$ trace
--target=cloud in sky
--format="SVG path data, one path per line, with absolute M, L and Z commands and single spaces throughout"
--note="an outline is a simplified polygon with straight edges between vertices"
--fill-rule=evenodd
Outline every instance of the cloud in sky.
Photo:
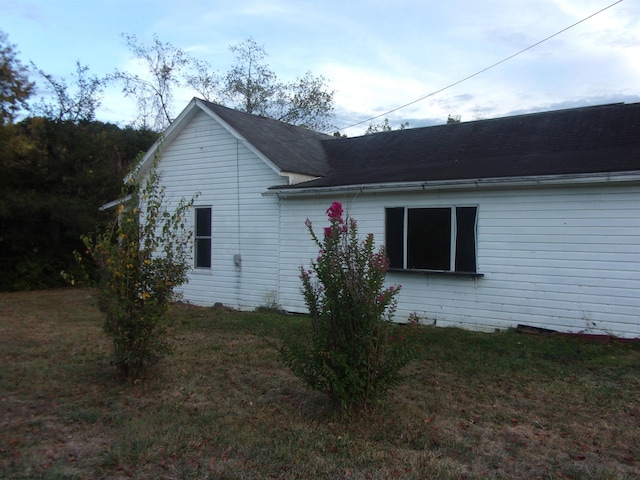
M 19 49 L 22 62 L 32 61 L 45 72 L 69 78 L 78 60 L 100 76 L 128 66 L 132 59 L 120 34 L 135 34 L 142 42 L 150 43 L 154 35 L 225 71 L 232 65 L 233 57 L 227 48 L 251 36 L 267 49 L 269 67 L 285 80 L 292 80 L 308 71 L 326 77 L 336 92 L 336 126 L 341 128 L 388 111 L 439 90 L 504 59 L 614 3 L 615 0 L 534 0 L 527 2 L 508 0 L 448 0 L 399 0 L 395 2 L 376 0 L 327 0 L 321 3 L 302 0 L 271 0 L 224 2 L 217 0 L 93 0 L 89 2 L 68 0 L 0 0 L 0 26 Z M 625 0 L 555 37 L 479 75 L 388 115 L 392 125 L 408 121 L 411 127 L 444 122 L 449 114 L 462 116 L 462 121 L 557 108 L 620 101 L 640 101 L 640 11 L 637 0 Z M 132 119 L 134 104 L 116 89 L 109 89 L 98 118 L 125 124 Z M 176 95 L 176 111 L 180 110 L 194 94 L 185 90 Z M 354 136 L 366 128 L 366 123 L 345 132 Z

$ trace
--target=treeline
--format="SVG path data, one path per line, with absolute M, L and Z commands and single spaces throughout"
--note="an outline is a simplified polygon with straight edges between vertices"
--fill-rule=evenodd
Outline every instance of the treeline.
M 0 290 L 4 291 L 47 288 L 66 285 L 62 272 L 72 274 L 78 267 L 72 252 L 82 250 L 81 235 L 98 230 L 113 220 L 113 212 L 99 211 L 100 206 L 119 197 L 125 173 L 140 152 L 148 149 L 159 135 L 148 128 L 121 127 L 95 120 L 95 112 L 100 103 L 103 81 L 89 75 L 86 67 L 78 66 L 76 81 L 71 85 L 38 71 L 54 93 L 49 100 L 29 103 L 37 86 L 31 80 L 35 67 L 27 68 L 18 60 L 15 46 L 9 43 L 7 35 L 0 31 Z M 25 117 L 17 122 L 17 117 Z
M 99 211 L 100 206 L 119 197 L 124 176 L 139 153 L 146 150 L 175 117 L 173 94 L 176 88 L 188 88 L 197 96 L 247 112 L 267 116 L 316 130 L 331 129 L 334 92 L 328 89 L 324 78 L 307 73 L 293 82 L 281 81 L 265 62 L 266 51 L 251 38 L 230 48 L 237 62 L 226 72 L 217 71 L 209 63 L 192 57 L 182 50 L 155 37 L 150 45 L 144 45 L 133 35 L 123 35 L 126 45 L 137 60 L 147 68 L 143 76 L 116 70 L 102 79 L 92 75 L 89 68 L 78 61 L 69 81 L 40 70 L 36 65 L 24 66 L 17 56 L 17 47 L 11 44 L 6 34 L 0 30 L 0 291 L 56 287 L 66 283 L 63 273 L 70 277 L 78 267 L 72 252 L 82 249 L 81 235 L 99 230 L 113 220 L 113 212 Z M 104 88 L 112 84 L 121 85 L 123 95 L 136 103 L 138 115 L 132 126 L 124 127 L 97 121 L 95 115 L 101 104 Z M 49 92 L 47 98 L 33 99 L 36 89 L 32 77 L 40 81 L 39 90 Z
M 77 266 L 73 256 L 74 250 L 82 250 L 81 235 L 99 229 L 113 219 L 113 212 L 99 210 L 100 206 L 120 196 L 123 176 L 138 153 L 147 149 L 157 137 L 156 133 L 149 130 L 125 128 L 97 121 L 55 121 L 40 117 L 32 117 L 15 124 L 2 127 L 0 131 L 0 270 L 0 291 L 48 288 L 65 285 L 61 271 L 73 273 Z

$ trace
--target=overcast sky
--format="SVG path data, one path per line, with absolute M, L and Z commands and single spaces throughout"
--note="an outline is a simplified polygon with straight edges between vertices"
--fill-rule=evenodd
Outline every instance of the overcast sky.
M 150 44 L 154 35 L 212 64 L 218 71 L 227 71 L 234 61 L 228 47 L 251 37 L 269 53 L 267 63 L 283 79 L 292 80 L 308 71 L 325 77 L 336 92 L 336 127 L 350 136 L 358 135 L 371 122 L 345 130 L 350 125 L 383 114 L 395 126 L 408 121 L 411 127 L 444 123 L 449 114 L 462 116 L 462 121 L 586 105 L 640 101 L 640 0 L 487 0 L 255 0 L 0 0 L 0 27 L 17 47 L 22 63 L 34 62 L 43 71 L 70 79 L 77 61 L 88 66 L 93 74 L 101 76 L 119 69 L 130 69 L 132 59 L 121 34 L 135 34 L 142 43 Z M 125 125 L 134 119 L 134 104 L 116 89 L 109 89 L 97 118 Z M 610 5 L 606 10 L 543 43 L 487 71 L 440 92 L 430 95 L 557 33 Z M 195 92 L 185 91 L 176 95 L 176 115 L 187 104 Z M 391 113 L 385 113 L 428 95 L 425 99 Z

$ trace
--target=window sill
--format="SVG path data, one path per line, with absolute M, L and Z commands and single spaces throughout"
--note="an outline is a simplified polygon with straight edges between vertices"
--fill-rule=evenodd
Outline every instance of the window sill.
M 422 275 L 437 275 L 458 277 L 477 278 L 483 277 L 485 275 L 483 273 L 473 272 L 461 272 L 453 271 L 437 270 L 415 269 L 389 268 L 388 272 L 395 273 L 424 274 Z
M 201 274 L 210 274 L 212 270 L 211 268 L 205 267 L 193 267 L 191 270 L 192 273 Z

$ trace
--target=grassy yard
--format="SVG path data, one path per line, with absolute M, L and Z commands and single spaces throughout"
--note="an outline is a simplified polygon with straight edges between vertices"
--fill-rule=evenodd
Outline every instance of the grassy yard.
M 483 334 L 451 329 L 423 328 L 419 358 L 406 369 L 407 381 L 389 396 L 387 404 L 365 418 L 348 421 L 332 417 L 325 396 L 308 390 L 279 362 L 278 349 L 284 335 L 301 334 L 305 318 L 267 313 L 239 313 L 219 309 L 178 306 L 171 312 L 175 320 L 175 351 L 148 380 L 132 385 L 118 381 L 108 358 L 109 346 L 101 331 L 102 320 L 89 289 L 70 289 L 0 295 L 0 477 L 11 479 L 87 479 L 108 478 L 171 479 L 547 479 L 640 479 L 640 345 L 587 341 L 574 338 L 524 335 L 514 332 Z

